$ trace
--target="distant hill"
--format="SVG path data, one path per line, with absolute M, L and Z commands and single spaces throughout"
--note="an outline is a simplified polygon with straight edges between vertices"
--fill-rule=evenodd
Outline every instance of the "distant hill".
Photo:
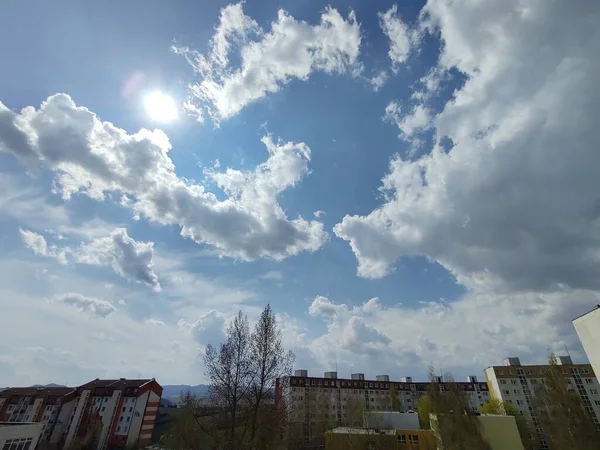
M 189 392 L 199 397 L 203 397 L 207 394 L 209 386 L 201 384 L 193 386 L 189 385 L 163 385 L 163 389 L 162 398 L 168 400 L 174 404 L 177 404 L 182 393 Z

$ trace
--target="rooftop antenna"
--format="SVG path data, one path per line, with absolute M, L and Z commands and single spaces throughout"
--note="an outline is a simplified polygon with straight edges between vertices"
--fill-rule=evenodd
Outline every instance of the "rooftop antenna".
M 570 358 L 570 354 L 568 349 L 566 343 L 563 344 L 568 357 Z

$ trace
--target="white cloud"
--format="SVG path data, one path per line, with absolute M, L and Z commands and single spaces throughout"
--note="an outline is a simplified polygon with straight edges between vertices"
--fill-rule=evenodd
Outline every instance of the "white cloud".
M 392 63 L 392 69 L 395 73 L 399 70 L 399 66 L 407 60 L 410 54 L 412 46 L 417 36 L 402 20 L 399 16 L 397 10 L 397 5 L 394 5 L 384 13 L 378 13 L 380 26 L 384 33 L 388 38 L 390 42 L 390 47 L 388 55 Z
M 384 120 L 388 121 L 396 125 L 401 132 L 400 137 L 405 140 L 411 140 L 415 135 L 424 132 L 433 126 L 433 119 L 430 110 L 422 104 L 415 105 L 409 114 L 405 115 L 401 115 L 401 107 L 397 102 L 393 101 L 386 106 Z
M 76 194 L 83 194 L 100 201 L 109 193 L 118 193 L 127 199 L 122 206 L 132 208 L 136 217 L 145 217 L 160 224 L 180 226 L 182 236 L 216 247 L 221 255 L 248 260 L 264 257 L 279 259 L 305 251 L 316 251 L 328 238 L 320 222 L 299 218 L 288 220 L 276 197 L 284 190 L 294 185 L 308 173 L 309 149 L 304 143 L 274 142 L 269 136 L 262 138 L 271 156 L 253 172 L 230 170 L 223 174 L 210 171 L 210 176 L 228 193 L 228 198 L 220 200 L 202 186 L 177 177 L 174 166 L 168 155 L 171 146 L 167 137 L 162 131 L 142 130 L 132 136 L 108 122 L 101 122 L 95 114 L 83 107 L 78 107 L 66 94 L 57 94 L 47 99 L 38 110 L 29 107 L 16 114 L 0 103 L 0 114 L 4 122 L 0 130 L 0 151 L 9 152 L 30 168 L 41 163 L 56 173 L 55 186 L 65 200 Z
M 565 286 L 582 289 L 600 289 L 600 231 L 597 193 L 600 188 L 600 180 L 595 169 L 600 166 L 599 142 L 595 119 L 600 111 L 600 95 L 595 74 L 600 72 L 600 61 L 596 56 L 600 40 L 600 5 L 575 6 L 560 2 L 516 1 L 453 2 L 444 0 L 430 0 L 422 16 L 430 30 L 439 34 L 443 42 L 439 65 L 444 70 L 459 70 L 467 79 L 435 119 L 435 133 L 438 138 L 449 137 L 453 145 L 450 151 L 437 145 L 426 155 L 415 161 L 406 161 L 397 156 L 391 160 L 389 173 L 381 180 L 386 202 L 366 216 L 346 216 L 334 229 L 336 235 L 348 241 L 357 257 L 359 276 L 378 278 L 390 273 L 398 257 L 422 255 L 439 262 L 468 287 L 483 286 L 493 289 L 552 291 Z
M 369 80 L 369 81 L 372 86 L 374 91 L 377 92 L 384 86 L 387 81 L 388 81 L 389 77 L 388 73 L 385 71 L 381 71 L 380 73 L 370 79 Z
M 113 304 L 108 301 L 95 298 L 87 297 L 78 293 L 67 293 L 55 296 L 52 300 L 56 302 L 62 302 L 71 305 L 81 311 L 88 312 L 96 316 L 104 318 L 115 312 L 116 308 Z
M 29 230 L 18 229 L 24 244 L 29 248 L 37 255 L 54 258 L 62 264 L 67 264 L 66 250 L 60 249 L 54 245 L 49 246 L 45 238 L 41 235 Z
M 153 268 L 153 259 L 154 251 L 152 242 L 138 242 L 128 236 L 127 231 L 123 228 L 116 228 L 107 236 L 97 238 L 87 243 L 82 243 L 76 250 L 69 247 L 60 248 L 55 245 L 48 246 L 46 239 L 42 236 L 29 230 L 19 230 L 25 245 L 33 250 L 35 254 L 48 257 L 53 257 L 63 264 L 67 264 L 69 259 L 81 264 L 110 267 L 118 274 L 126 279 L 147 285 L 156 291 L 160 291 L 160 284 Z
M 166 326 L 165 322 L 162 321 L 157 319 L 151 318 L 147 318 L 144 322 L 147 324 L 156 326 L 160 326 L 164 327 Z
M 180 321 L 180 326 L 188 326 L 195 341 L 205 348 L 209 344 L 217 346 L 225 340 L 225 335 L 226 319 L 223 314 L 216 310 L 212 310 L 200 316 L 193 324 L 186 324 L 185 321 Z
M 116 228 L 109 236 L 96 239 L 86 244 L 82 244 L 80 248 L 72 254 L 78 263 L 110 267 L 117 273 L 127 279 L 142 283 L 152 288 L 156 291 L 160 291 L 160 284 L 154 270 L 153 256 L 154 251 L 152 242 L 138 242 L 128 236 L 127 231 L 123 228 Z
M 326 214 L 325 211 L 321 210 L 318 210 L 313 212 L 314 217 L 318 219 L 325 215 Z
M 283 275 L 281 271 L 270 271 L 266 273 L 259 276 L 260 279 L 269 280 L 281 280 L 283 279 Z
M 322 14 L 318 25 L 312 25 L 295 19 L 284 10 L 280 10 L 276 21 L 271 24 L 271 31 L 264 32 L 254 20 L 244 14 L 241 3 L 224 7 L 207 56 L 185 47 L 175 47 L 174 51 L 184 55 L 200 76 L 202 81 L 190 86 L 193 107 L 196 111 L 205 106 L 215 121 L 228 118 L 236 114 L 247 105 L 279 90 L 293 79 L 307 80 L 314 70 L 330 73 L 358 72 L 361 65 L 357 62 L 361 40 L 360 26 L 356 19 L 354 12 L 350 12 L 346 20 L 335 8 L 327 7 Z M 238 44 L 241 63 L 238 69 L 231 67 L 228 56 L 233 44 Z M 259 38 L 253 41 L 249 39 L 253 35 Z
M 409 364 L 423 373 L 430 364 L 460 373 L 498 363 L 508 355 L 520 355 L 523 361 L 542 363 L 550 348 L 559 348 L 568 345 L 577 360 L 584 356 L 570 322 L 574 314 L 587 310 L 600 299 L 596 292 L 569 290 L 550 294 L 527 293 L 513 294 L 489 294 L 482 292 L 471 292 L 452 304 L 442 301 L 426 302 L 420 307 L 384 306 L 374 298 L 355 308 L 336 303 L 324 297 L 316 297 L 309 308 L 309 315 L 324 319 L 328 331 L 306 343 L 320 368 L 328 369 L 334 360 L 343 369 L 354 367 L 383 371 L 397 376 Z

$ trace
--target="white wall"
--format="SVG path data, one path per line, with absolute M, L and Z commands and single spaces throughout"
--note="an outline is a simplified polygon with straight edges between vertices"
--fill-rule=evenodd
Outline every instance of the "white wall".
M 583 347 L 595 373 L 596 377 L 600 377 L 600 308 L 598 308 L 574 320 L 573 324 L 580 339 L 583 345 Z
M 140 432 L 142 423 L 143 422 L 146 405 L 150 396 L 150 390 L 137 398 L 135 405 L 128 436 L 126 445 L 132 445 L 139 437 Z

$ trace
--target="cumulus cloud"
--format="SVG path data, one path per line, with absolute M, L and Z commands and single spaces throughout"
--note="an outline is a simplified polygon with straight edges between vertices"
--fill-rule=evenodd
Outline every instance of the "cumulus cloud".
M 410 113 L 402 115 L 401 111 L 402 109 L 399 103 L 395 101 L 392 101 L 386 106 L 384 120 L 394 124 L 398 127 L 401 133 L 399 137 L 408 141 L 414 136 L 427 130 L 432 127 L 432 115 L 429 109 L 424 104 L 418 104 L 413 107 Z
M 567 286 L 580 289 L 598 289 L 600 285 L 600 215 L 598 204 L 600 154 L 596 118 L 600 110 L 600 95 L 595 74 L 600 71 L 600 61 L 596 56 L 600 40 L 600 3 L 580 2 L 572 5 L 563 2 L 505 1 L 454 2 L 447 0 L 429 0 L 422 14 L 423 26 L 440 36 L 443 44 L 438 66 L 443 71 L 457 70 L 467 78 L 464 85 L 457 90 L 434 120 L 436 139 L 449 138 L 451 150 L 435 144 L 431 152 L 412 162 L 395 156 L 381 184 L 386 202 L 365 216 L 347 216 L 333 229 L 337 236 L 349 242 L 358 260 L 358 275 L 378 279 L 391 272 L 398 258 L 407 255 L 423 255 L 442 264 L 467 286 L 517 291 L 552 291 Z
M 215 345 L 217 346 L 225 340 L 225 326 L 226 320 L 224 315 L 218 311 L 213 309 L 199 317 L 195 322 L 189 324 L 184 321 L 180 321 L 180 326 L 185 326 L 189 328 L 195 341 L 203 347 L 205 347 L 209 344 Z
M 34 254 L 47 257 L 53 257 L 62 264 L 67 264 L 66 251 L 60 249 L 54 245 L 49 246 L 45 238 L 41 235 L 29 230 L 19 229 L 20 235 L 26 247 L 30 248 L 34 253 Z
M 116 273 L 125 278 L 151 287 L 156 291 L 161 291 L 157 276 L 154 272 L 154 266 L 153 259 L 154 251 L 152 242 L 138 242 L 128 236 L 126 229 L 118 228 L 113 230 L 109 236 L 97 238 L 87 243 L 83 243 L 77 248 L 73 249 L 67 246 L 60 248 L 55 245 L 49 246 L 43 236 L 28 230 L 19 230 L 25 245 L 33 250 L 35 254 L 43 256 L 56 258 L 59 262 L 66 264 L 71 260 L 77 263 L 99 266 L 111 267 Z
M 380 26 L 384 33 L 389 38 L 390 47 L 388 55 L 392 63 L 392 70 L 396 73 L 399 69 L 400 65 L 408 59 L 413 45 L 417 39 L 417 34 L 407 26 L 398 15 L 397 5 L 393 5 L 390 9 L 383 13 L 378 13 Z
M 28 107 L 16 114 L 0 103 L 0 114 L 4 123 L 0 130 L 0 151 L 12 153 L 17 159 L 29 167 L 42 164 L 55 173 L 55 188 L 66 201 L 76 194 L 85 195 L 101 202 L 109 193 L 120 194 L 125 200 L 122 205 L 132 209 L 135 217 L 144 217 L 159 224 L 180 226 L 182 236 L 216 247 L 220 255 L 249 260 L 265 257 L 280 259 L 306 251 L 316 251 L 328 238 L 320 221 L 307 221 L 300 217 L 289 220 L 276 198 L 284 190 L 298 183 L 308 172 L 310 149 L 303 143 L 275 141 L 269 136 L 262 138 L 270 157 L 253 172 L 228 169 L 226 173 L 209 172 L 210 178 L 226 191 L 227 198 L 220 200 L 202 186 L 177 177 L 173 163 L 168 155 L 171 146 L 167 136 L 160 130 L 149 131 L 144 129 L 132 135 L 108 122 L 103 122 L 87 108 L 76 105 L 68 95 L 58 94 L 48 98 L 39 109 Z
M 90 297 L 87 297 L 79 293 L 65 293 L 54 297 L 53 301 L 67 304 L 72 306 L 83 312 L 87 312 L 98 317 L 105 318 L 117 310 L 115 306 L 108 301 Z
M 380 73 L 370 79 L 369 80 L 370 83 L 374 91 L 377 92 L 384 86 L 387 81 L 388 81 L 389 77 L 388 73 L 385 71 L 381 71 Z
M 455 302 L 436 301 L 424 302 L 419 307 L 385 306 L 374 299 L 353 307 L 316 296 L 309 308 L 310 315 L 324 320 L 328 331 L 311 340 L 308 346 L 321 367 L 330 367 L 332 361 L 338 361 L 342 367 L 374 367 L 396 373 L 408 364 L 425 368 L 430 364 L 463 373 L 474 366 L 486 366 L 492 363 L 498 363 L 508 354 L 522 355 L 523 360 L 540 363 L 546 358 L 548 348 L 564 348 L 565 343 L 572 349 L 580 349 L 571 324 L 572 315 L 588 310 L 600 297 L 596 292 L 580 290 L 567 290 L 550 294 L 529 293 L 509 294 L 491 294 L 479 291 L 470 292 Z
M 360 26 L 353 11 L 345 19 L 335 8 L 327 7 L 321 15 L 319 24 L 313 25 L 297 20 L 282 9 L 268 31 L 264 30 L 252 19 L 244 14 L 241 2 L 222 9 L 219 23 L 206 55 L 186 47 L 174 47 L 175 52 L 184 55 L 201 78 L 198 83 L 190 85 L 192 99 L 191 110 L 196 113 L 205 107 L 216 122 L 234 116 L 247 105 L 279 90 L 293 79 L 307 80 L 312 72 L 341 73 L 360 70 L 360 65 L 357 61 L 361 40 Z M 228 55 L 235 45 L 239 49 L 240 62 L 239 68 L 233 68 Z
M 73 254 L 77 262 L 85 264 L 111 267 L 115 272 L 125 278 L 151 287 L 156 291 L 160 291 L 160 284 L 153 268 L 153 257 L 154 251 L 152 242 L 138 242 L 128 236 L 126 229 L 117 227 L 109 236 L 95 239 L 89 243 L 81 245 Z

